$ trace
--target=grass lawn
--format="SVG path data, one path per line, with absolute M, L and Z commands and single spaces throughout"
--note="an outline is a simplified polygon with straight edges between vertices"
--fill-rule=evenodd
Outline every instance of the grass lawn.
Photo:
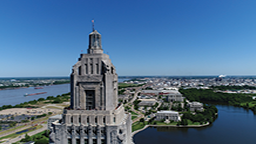
M 188 125 L 200 125 L 200 123 L 198 122 L 194 122 L 194 123 L 190 120 L 188 120 Z
M 132 120 L 136 119 L 138 117 L 136 116 L 132 116 Z
M 249 105 L 250 108 L 255 106 L 256 105 L 256 101 L 252 101 L 248 103 Z M 242 103 L 239 105 L 244 106 L 247 104 L 247 103 Z
M 32 136 L 36 137 L 34 136 L 39 136 L 45 133 L 45 131 L 43 131 L 38 133 Z
M 136 87 L 140 85 L 138 84 L 132 84 L 122 83 L 118 83 L 118 87 L 121 88 L 134 87 Z
M 145 124 L 142 122 L 137 122 L 133 124 L 132 125 L 132 132 L 136 131 L 137 130 L 141 129 L 147 124 Z
M 36 125 L 36 129 L 30 130 L 26 132 L 18 134 L 14 133 L 0 138 L 0 140 L 10 138 L 14 138 L 20 135 L 23 135 L 24 133 L 28 133 L 35 130 L 39 129 L 43 127 L 42 125 L 38 125 L 37 127 Z M 31 126 L 30 128 L 32 128 Z
M 19 129 L 25 127 L 25 125 L 23 125 L 13 128 L 0 132 L 0 135 L 6 133 L 13 131 L 17 129 Z
M 58 109 L 63 109 L 63 108 L 52 106 L 48 106 L 45 108 L 49 108 Z
M 138 114 L 132 111 L 129 112 L 133 115 L 138 115 Z
M 156 120 L 158 126 L 159 125 L 177 125 L 177 122 L 173 122 L 168 124 L 163 122 L 157 121 Z

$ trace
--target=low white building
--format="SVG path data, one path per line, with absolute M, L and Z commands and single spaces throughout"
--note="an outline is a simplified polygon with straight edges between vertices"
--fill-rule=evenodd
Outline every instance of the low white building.
M 182 98 L 182 94 L 178 93 L 171 93 L 167 95 L 166 98 L 167 101 L 172 102 L 176 101 L 183 102 L 184 98 L 183 96 Z
M 141 101 L 138 105 L 139 106 L 151 106 L 155 105 L 156 101 L 155 99 L 137 99 Z
M 203 111 L 203 104 L 199 102 L 190 102 L 189 101 L 188 106 L 191 112 L 192 111 L 197 111 L 195 110 L 199 111 Z
M 174 111 L 158 111 L 156 115 L 156 120 L 158 120 L 159 121 L 165 119 L 163 120 L 167 120 L 180 121 L 181 119 L 179 113 Z

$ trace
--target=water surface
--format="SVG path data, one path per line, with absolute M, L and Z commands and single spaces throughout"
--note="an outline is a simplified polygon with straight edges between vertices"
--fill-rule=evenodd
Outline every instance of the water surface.
M 34 87 L 25 88 L 13 89 L 0 90 L 0 106 L 5 105 L 14 105 L 33 100 L 36 100 L 40 98 L 45 98 L 49 96 L 55 96 L 70 92 L 70 84 L 61 84 L 61 85 L 43 86 L 43 89 L 34 89 Z M 24 94 L 28 93 L 29 94 L 34 93 L 38 93 L 40 92 L 47 92 L 47 93 L 38 95 L 30 96 L 26 96 L 25 98 Z
M 200 128 L 155 128 L 151 127 L 141 132 L 137 133 L 134 137 L 134 142 L 137 144 L 207 144 L 235 144 L 239 143 L 248 144 L 256 144 L 256 117 L 252 111 L 248 111 L 242 108 L 230 106 L 216 105 L 219 111 L 219 115 L 215 122 L 211 125 L 206 127 Z

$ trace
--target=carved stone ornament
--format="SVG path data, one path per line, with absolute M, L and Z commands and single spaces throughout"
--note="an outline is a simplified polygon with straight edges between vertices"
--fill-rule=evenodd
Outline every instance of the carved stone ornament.
M 55 134 L 52 130 L 49 136 L 51 142 L 55 142 Z
M 113 130 L 112 132 L 111 130 L 110 137 L 111 144 L 119 144 L 117 137 L 117 133 L 116 130 Z

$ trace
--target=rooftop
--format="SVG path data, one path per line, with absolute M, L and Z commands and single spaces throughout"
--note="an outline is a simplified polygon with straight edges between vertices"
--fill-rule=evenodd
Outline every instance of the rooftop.
M 178 114 L 178 112 L 174 111 L 159 111 L 156 113 L 169 113 Z

